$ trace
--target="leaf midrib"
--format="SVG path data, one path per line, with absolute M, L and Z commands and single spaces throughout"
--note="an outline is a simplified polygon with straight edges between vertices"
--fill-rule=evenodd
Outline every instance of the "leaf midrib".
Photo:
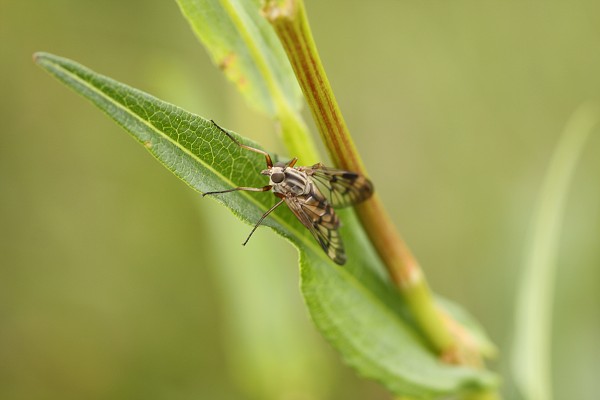
M 145 126 L 174 145 L 185 153 L 204 166 L 223 181 L 233 187 L 235 184 L 228 178 L 223 175 L 209 164 L 205 162 L 195 154 L 178 142 L 173 139 L 147 120 L 132 111 L 125 105 L 110 96 L 100 89 L 73 72 L 65 68 L 61 65 L 47 59 L 51 63 L 71 76 L 81 84 L 113 104 L 120 109 L 140 122 Z M 295 238 L 312 251 L 313 255 L 325 262 L 330 262 L 329 260 L 321 250 L 311 238 L 301 232 L 279 215 L 273 214 L 271 217 L 290 232 L 294 234 Z M 358 279 L 345 268 L 338 267 L 338 273 L 345 275 L 345 279 L 366 296 L 372 299 L 373 302 L 382 304 L 385 312 L 397 317 L 385 304 L 380 298 L 360 284 Z M 255 197 L 246 192 L 242 192 L 238 193 L 260 209 L 264 208 L 263 204 L 257 201 Z M 196 191 L 202 193 L 197 189 L 188 183 L 191 188 Z M 129 89 L 139 93 L 138 89 Z M 195 117 L 202 118 L 194 114 L 189 113 Z M 179 106 L 174 108 L 180 110 Z M 211 151 L 214 151 L 211 145 Z
M 133 112 L 124 105 L 111 97 L 101 90 L 79 76 L 68 71 L 58 64 L 58 67 L 73 75 L 82 84 L 114 104 L 119 108 L 135 118 L 150 129 L 173 144 L 211 171 L 223 181 L 233 187 L 236 184 L 215 169 L 209 164 L 204 162 L 198 156 L 163 132 L 161 130 L 139 115 Z M 296 239 L 300 240 L 305 245 L 310 248 L 314 255 L 326 262 L 330 262 L 329 259 L 324 257 L 324 254 L 311 238 L 303 234 L 292 225 L 278 215 L 274 213 L 271 217 L 290 232 L 295 234 Z M 365 286 L 360 284 L 358 279 L 345 268 L 338 267 L 340 273 L 345 274 L 347 282 L 351 282 L 355 289 L 361 291 L 366 297 L 370 297 L 373 301 L 386 306 L 381 308 L 387 313 L 396 318 L 397 316 L 387 307 L 383 301 L 376 296 L 371 291 L 366 290 Z M 246 192 L 242 191 L 238 193 L 259 208 L 263 208 L 263 204 L 257 201 L 255 197 Z M 198 189 L 188 184 L 194 190 L 201 193 Z M 192 114 L 196 117 L 200 118 L 202 117 Z M 211 152 L 213 150 L 211 145 Z M 136 89 L 130 88 L 136 91 Z
M 150 129 L 176 146 L 212 172 L 223 181 L 232 187 L 236 186 L 231 180 L 223 175 L 209 164 L 205 162 L 195 154 L 178 142 L 174 140 L 148 121 L 132 111 L 124 105 L 78 75 L 51 60 L 45 59 L 75 79 L 84 86 L 112 103 L 120 109 L 132 116 Z M 276 214 L 272 214 L 271 218 L 276 221 L 282 226 L 295 235 L 296 239 L 300 240 L 312 250 L 315 254 L 319 254 L 321 249 L 317 248 L 316 244 L 305 235 L 302 234 L 298 229 Z M 244 191 L 240 191 L 239 194 L 248 200 L 260 209 L 264 208 L 263 204 L 257 201 L 255 197 Z M 194 190 L 201 193 L 198 189 L 188 184 Z M 200 116 L 190 113 L 195 117 L 202 119 Z M 137 89 L 129 88 L 135 92 L 139 92 Z M 180 110 L 178 106 L 173 106 L 177 109 Z M 212 145 L 210 150 L 213 151 Z M 318 257 L 324 259 L 324 257 Z
M 266 84 L 274 98 L 275 111 L 282 108 L 288 108 L 293 109 L 293 107 L 287 107 L 283 105 L 287 103 L 283 94 L 283 89 L 274 75 L 270 63 L 263 57 L 262 57 L 256 41 L 252 39 L 249 29 L 243 21 L 234 5 L 233 6 L 229 0 L 220 0 L 221 4 L 233 23 L 237 28 L 246 46 L 250 50 L 250 54 L 258 68 Z

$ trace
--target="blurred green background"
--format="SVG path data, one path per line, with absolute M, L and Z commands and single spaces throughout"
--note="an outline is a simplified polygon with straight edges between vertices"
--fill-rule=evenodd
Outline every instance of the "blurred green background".
M 173 176 L 106 117 L 33 64 L 32 52 L 43 50 L 74 59 L 95 70 L 211 119 L 258 141 L 274 152 L 283 153 L 271 121 L 253 112 L 210 61 L 172 1 L 0 0 L 0 399 L 387 399 L 385 390 L 356 376 L 312 327 L 299 294 L 296 255 L 290 244 L 261 228 L 246 248 L 240 246 L 250 229 L 212 201 L 200 197 Z M 435 290 L 465 306 L 481 321 L 502 352 L 491 367 L 503 374 L 505 398 L 517 398 L 508 371 L 514 311 L 514 288 L 520 278 L 534 203 L 557 139 L 570 116 L 583 102 L 600 102 L 600 3 L 595 1 L 551 2 L 306 1 L 320 53 L 345 116 L 378 190 L 393 219 L 423 265 Z M 553 380 L 557 399 L 596 399 L 600 366 L 600 135 L 596 132 L 587 144 L 569 194 L 559 253 L 553 341 Z

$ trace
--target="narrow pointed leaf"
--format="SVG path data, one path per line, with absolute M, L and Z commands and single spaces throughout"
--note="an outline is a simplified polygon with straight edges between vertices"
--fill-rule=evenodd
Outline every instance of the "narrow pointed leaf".
M 353 212 L 346 209 L 339 213 L 345 225 L 342 231 L 348 254 L 348 262 L 343 268 L 331 262 L 307 231 L 288 209 L 281 207 L 264 222 L 299 248 L 301 264 L 302 291 L 311 314 L 317 326 L 349 363 L 363 375 L 378 380 L 395 393 L 426 399 L 495 385 L 495 377 L 486 372 L 463 367 L 448 366 L 439 361 L 417 334 L 395 289 L 386 278 L 384 269 L 358 227 Z M 207 120 L 94 72 L 70 60 L 39 52 L 36 56 L 37 63 L 68 86 L 91 101 L 131 134 L 160 162 L 191 187 L 200 192 L 243 186 L 261 187 L 267 183 L 259 173 L 265 166 L 264 157 L 239 148 Z M 236 192 L 214 198 L 226 206 L 247 223 L 253 224 L 277 199 L 270 193 Z M 258 147 L 254 143 L 234 134 L 242 142 Z
M 278 108 L 286 107 L 290 110 L 299 111 L 302 103 L 302 94 L 282 47 L 268 22 L 259 14 L 260 0 L 177 0 L 182 12 L 214 61 L 246 97 L 249 103 L 272 117 L 276 116 Z
M 300 113 L 303 100 L 301 91 L 288 60 L 279 41 L 272 28 L 260 14 L 260 0 L 177 0 L 183 14 L 215 63 L 237 87 L 251 106 L 278 121 L 284 143 L 289 151 L 302 162 L 308 165 L 321 161 L 315 144 Z
M 598 108 L 587 104 L 582 106 L 574 113 L 566 127 L 556 147 L 537 201 L 531 234 L 528 245 L 526 261 L 523 266 L 517 294 L 514 342 L 512 352 L 512 372 L 518 389 L 525 400 L 552 399 L 551 347 L 552 320 L 555 279 L 562 221 L 570 185 L 573 179 L 576 167 L 584 149 L 586 141 L 598 123 Z

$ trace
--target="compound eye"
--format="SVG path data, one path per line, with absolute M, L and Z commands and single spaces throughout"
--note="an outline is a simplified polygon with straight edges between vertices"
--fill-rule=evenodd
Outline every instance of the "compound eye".
M 284 179 L 285 176 L 284 173 L 280 172 L 276 172 L 271 175 L 271 179 L 273 183 L 281 183 Z

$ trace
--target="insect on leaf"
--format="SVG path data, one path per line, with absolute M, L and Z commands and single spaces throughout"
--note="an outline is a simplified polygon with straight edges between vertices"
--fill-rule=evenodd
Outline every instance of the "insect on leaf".
M 406 308 L 393 285 L 387 280 L 384 269 L 362 232 L 351 210 L 340 210 L 339 214 L 344 223 L 340 230 L 346 244 L 347 264 L 342 268 L 330 260 L 309 232 L 290 210 L 280 207 L 263 222 L 296 245 L 300 254 L 302 292 L 315 324 L 349 364 L 365 376 L 379 381 L 394 393 L 419 398 L 433 398 L 496 385 L 496 378 L 488 372 L 443 364 L 430 350 L 406 315 Z M 261 187 L 268 183 L 260 171 L 264 169 L 265 157 L 239 147 L 207 120 L 94 72 L 70 60 L 39 52 L 34 58 L 39 65 L 75 91 L 89 100 L 125 129 L 161 163 L 191 187 L 199 192 L 218 191 L 240 186 Z M 244 221 L 252 225 L 279 200 L 273 195 L 237 191 L 216 198 Z M 231 132 L 235 140 L 252 147 L 261 147 Z
M 269 177 L 269 184 L 258 188 L 248 187 L 239 187 L 218 191 L 204 193 L 203 196 L 229 193 L 237 191 L 258 192 L 272 191 L 281 200 L 263 214 L 244 243 L 246 244 L 259 225 L 263 222 L 265 218 L 284 202 L 299 220 L 311 233 L 329 257 L 336 263 L 342 265 L 347 261 L 341 237 L 339 233 L 340 221 L 328 199 L 332 200 L 341 207 L 356 204 L 367 199 L 373 192 L 373 184 L 366 178 L 357 173 L 324 167 L 321 163 L 310 167 L 295 167 L 296 157 L 287 163 L 278 163 L 274 165 L 269 154 L 262 150 L 240 143 L 228 132 L 213 122 L 213 124 L 239 147 L 265 156 L 267 168 L 260 173 Z M 327 199 L 322 193 L 322 189 L 328 194 Z M 319 187 L 315 182 L 319 179 Z

